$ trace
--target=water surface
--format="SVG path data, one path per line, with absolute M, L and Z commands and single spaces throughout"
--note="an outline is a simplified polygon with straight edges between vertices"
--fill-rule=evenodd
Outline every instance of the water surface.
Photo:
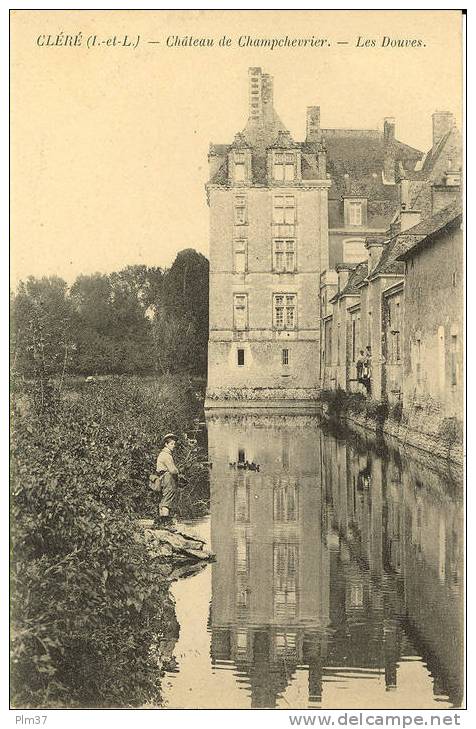
M 193 576 L 173 584 L 180 635 L 174 650 L 178 670 L 165 676 L 163 688 L 165 706 L 176 708 L 318 708 L 443 709 L 461 705 L 463 694 L 463 621 L 462 612 L 463 552 L 463 516 L 460 477 L 423 455 L 384 448 L 354 435 L 328 432 L 314 416 L 240 415 L 214 415 L 208 418 L 209 458 L 211 462 L 211 516 L 186 526 L 210 540 L 218 561 Z M 244 462 L 259 464 L 259 471 L 237 467 Z

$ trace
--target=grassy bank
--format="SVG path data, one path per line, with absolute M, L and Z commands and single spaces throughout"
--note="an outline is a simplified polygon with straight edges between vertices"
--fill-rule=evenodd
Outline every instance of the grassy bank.
M 166 575 L 159 561 L 151 562 L 143 545 L 134 538 L 136 519 L 157 513 L 154 494 L 147 489 L 148 474 L 153 470 L 161 434 L 173 430 L 181 435 L 176 457 L 187 479 L 180 503 L 182 515 L 188 517 L 208 511 L 208 470 L 202 463 L 206 456 L 194 441 L 196 423 L 201 417 L 202 389 L 186 378 L 168 377 L 155 381 L 120 377 L 89 383 L 68 381 L 39 389 L 34 383 L 14 384 L 11 444 L 12 461 L 11 502 L 12 705 L 19 707 L 90 706 L 139 706 L 160 703 L 160 683 L 178 633 L 173 604 L 170 600 Z

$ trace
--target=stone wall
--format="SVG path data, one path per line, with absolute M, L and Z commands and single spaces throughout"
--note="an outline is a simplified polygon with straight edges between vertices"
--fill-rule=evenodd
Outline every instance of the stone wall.
M 440 458 L 462 465 L 464 459 L 462 426 L 457 423 L 450 423 L 442 418 L 436 408 L 431 415 L 428 408 L 416 413 L 410 422 L 398 421 L 389 416 L 383 423 L 379 423 L 375 418 L 367 416 L 363 413 L 347 412 L 342 417 L 350 426 L 355 426 L 373 434 L 382 433 L 395 439 L 402 446 L 410 446 Z M 325 405 L 322 410 L 327 416 L 331 416 Z
M 209 338 L 208 395 L 213 401 L 214 393 L 239 389 L 248 392 L 256 388 L 259 397 L 264 388 L 306 390 L 319 388 L 319 303 L 318 284 L 321 265 L 327 261 L 327 189 L 325 180 L 323 186 L 279 188 L 242 187 L 210 190 L 210 331 Z M 273 296 L 279 293 L 297 295 L 296 326 L 293 330 L 276 330 L 273 324 Z M 276 236 L 296 239 L 295 272 L 281 273 L 273 272 L 273 240 Z M 273 221 L 273 195 L 283 193 L 295 195 L 296 225 L 281 226 L 290 230 L 279 232 Z M 234 321 L 234 294 L 247 294 L 247 324 L 243 330 L 237 330 Z M 234 271 L 233 242 L 238 239 L 247 240 L 247 271 L 240 273 Z M 246 224 L 238 226 L 234 221 L 235 195 L 246 194 L 247 204 Z M 283 349 L 288 350 L 289 365 L 283 365 Z M 238 352 L 243 349 L 243 363 L 238 364 Z
M 406 417 L 413 423 L 419 412 L 424 412 L 429 419 L 461 418 L 463 410 L 463 280 L 463 246 L 461 230 L 457 229 L 451 233 L 447 233 L 407 262 L 407 271 L 405 283 L 404 358 L 403 388 Z M 439 409 L 435 416 L 435 408 Z

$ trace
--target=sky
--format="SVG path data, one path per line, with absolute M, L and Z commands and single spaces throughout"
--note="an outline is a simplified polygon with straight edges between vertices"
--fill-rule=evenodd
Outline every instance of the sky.
M 396 117 L 396 138 L 425 151 L 431 146 L 431 114 L 436 110 L 451 110 L 461 126 L 461 13 L 454 11 L 188 11 L 13 11 L 11 25 L 11 285 L 28 276 L 58 275 L 71 283 L 79 273 L 110 272 L 132 264 L 170 266 L 179 250 L 190 247 L 208 254 L 208 211 L 205 192 L 209 143 L 229 143 L 248 121 L 248 66 L 260 66 L 274 77 L 275 109 L 297 141 L 304 139 L 306 106 L 320 105 L 322 127 L 382 128 L 384 117 Z M 259 37 L 326 38 L 325 47 L 267 49 L 237 46 L 239 36 Z M 44 46 L 45 37 L 82 32 L 81 46 Z M 167 37 L 213 38 L 214 47 L 167 46 Z M 422 40 L 421 47 L 381 48 L 382 37 Z M 132 43 L 139 37 L 137 48 L 99 42 L 126 36 Z M 231 38 L 231 47 L 217 45 L 224 34 Z M 87 48 L 86 39 L 96 35 L 98 44 Z M 376 46 L 359 47 L 373 38 Z

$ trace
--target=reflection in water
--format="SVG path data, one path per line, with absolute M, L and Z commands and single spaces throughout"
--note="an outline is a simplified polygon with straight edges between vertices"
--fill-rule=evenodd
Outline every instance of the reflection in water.
M 210 698 L 206 705 L 223 707 L 444 708 L 462 704 L 462 504 L 452 483 L 420 463 L 386 453 L 378 455 L 368 444 L 324 432 L 317 419 L 309 416 L 213 416 L 208 419 L 209 456 L 213 464 L 211 475 L 211 541 L 218 560 L 212 567 L 210 615 L 200 615 L 203 632 L 208 618 L 210 655 L 201 655 L 201 677 Z M 177 601 L 177 610 L 182 629 L 180 642 L 198 639 L 197 615 L 191 628 Z M 203 706 L 195 696 L 181 703 L 180 670 L 168 705 Z M 177 586 L 185 605 L 196 577 Z M 245 461 L 261 464 L 257 473 L 230 465 Z

